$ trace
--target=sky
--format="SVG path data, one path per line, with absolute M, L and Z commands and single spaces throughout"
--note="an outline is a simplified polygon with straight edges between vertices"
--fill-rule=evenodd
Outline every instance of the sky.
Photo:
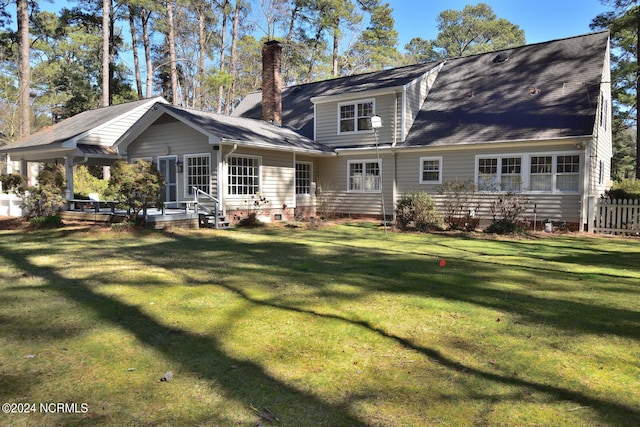
M 524 30 L 527 43 L 535 43 L 580 35 L 591 32 L 589 25 L 597 15 L 608 10 L 606 6 L 602 5 L 601 0 L 483 0 L 489 4 L 499 18 L 504 18 Z M 387 0 L 393 10 L 393 16 L 395 20 L 395 27 L 399 34 L 399 49 L 403 50 L 404 46 L 414 37 L 419 37 L 427 40 L 436 38 L 438 32 L 436 18 L 445 9 L 462 10 L 467 4 L 477 4 L 481 0 Z M 54 2 L 41 1 L 40 4 L 43 9 L 56 11 L 64 7 L 69 7 L 68 2 L 61 0 L 54 0 Z M 259 0 L 250 0 L 256 4 L 253 9 L 258 9 Z M 71 5 L 78 4 L 72 1 Z
M 535 43 L 580 35 L 591 32 L 589 26 L 592 20 L 599 14 L 609 10 L 600 0 L 483 0 L 490 5 L 498 18 L 504 18 L 524 30 L 527 44 Z M 438 32 L 436 19 L 440 12 L 448 9 L 461 10 L 467 5 L 480 3 L 482 1 L 458 0 L 390 0 L 389 4 L 393 9 L 393 16 L 395 20 L 395 27 L 399 34 L 400 41 L 399 45 L 401 49 L 414 37 L 419 37 L 427 40 L 436 38 Z

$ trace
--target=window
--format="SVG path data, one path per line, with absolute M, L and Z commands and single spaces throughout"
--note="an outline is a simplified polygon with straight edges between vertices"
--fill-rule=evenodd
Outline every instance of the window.
M 364 101 L 362 102 L 339 104 L 339 133 L 343 133 L 364 131 L 368 131 L 372 129 L 370 119 L 373 115 L 374 107 L 374 101 Z
M 607 99 L 604 93 L 604 92 L 601 91 L 600 98 L 600 127 L 604 128 L 606 130 L 607 125 L 608 105 Z
M 186 193 L 188 195 L 194 195 L 193 187 L 194 187 L 208 194 L 210 193 L 210 177 L 211 173 L 210 164 L 210 157 L 207 153 L 202 155 L 185 155 L 185 182 L 187 186 Z
M 521 191 L 522 175 L 522 157 L 493 157 L 489 158 L 478 158 L 477 177 L 478 191 L 494 191 L 517 192 Z
M 255 157 L 233 156 L 228 159 L 228 195 L 254 195 L 260 191 L 260 180 L 259 176 L 260 168 L 260 158 Z
M 552 156 L 532 156 L 530 162 L 530 190 L 536 192 L 551 192 L 552 188 Z
M 378 161 L 352 161 L 348 162 L 348 190 L 356 192 L 373 192 L 380 191 L 380 166 Z
M 579 155 L 557 155 L 556 174 L 556 191 L 563 192 L 575 192 L 579 191 Z
M 312 170 L 312 163 L 295 163 L 295 189 L 296 195 L 307 195 L 311 194 Z
M 442 182 L 441 172 L 442 158 L 440 157 L 424 157 L 420 159 L 420 182 L 423 183 L 438 183 L 438 184 Z

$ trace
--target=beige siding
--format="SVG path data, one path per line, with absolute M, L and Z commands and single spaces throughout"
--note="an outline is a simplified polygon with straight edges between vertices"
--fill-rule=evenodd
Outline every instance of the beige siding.
M 151 158 L 156 162 L 158 157 L 175 155 L 180 160 L 184 162 L 184 155 L 201 154 L 211 155 L 211 175 L 212 195 L 216 195 L 216 154 L 209 143 L 207 137 L 181 122 L 172 122 L 170 123 L 156 124 L 149 127 L 134 141 L 128 146 L 127 155 L 128 159 L 141 158 Z M 178 200 L 183 200 L 187 198 L 185 188 L 184 173 L 177 173 Z
M 382 215 L 382 201 L 380 192 L 354 192 L 348 190 L 348 161 L 376 161 L 376 156 L 373 151 L 366 154 L 350 155 L 340 155 L 336 158 L 318 159 L 319 170 L 317 180 L 319 204 L 330 200 L 334 205 L 334 211 L 340 214 L 367 215 Z M 383 183 L 385 211 L 389 217 L 393 211 L 393 157 L 389 154 L 381 155 L 383 174 Z
M 427 97 L 430 90 L 436 79 L 438 72 L 434 70 L 422 79 L 417 80 L 412 84 L 407 86 L 405 91 L 404 124 L 404 129 L 400 128 L 400 140 L 404 140 L 416 117 Z M 400 114 L 402 114 L 402 110 L 400 110 Z
M 240 147 L 230 155 L 235 156 L 246 156 L 260 158 L 260 188 L 261 194 L 270 202 L 261 206 L 272 209 L 281 209 L 285 206 L 294 208 L 296 200 L 294 182 L 295 178 L 294 157 L 293 153 L 263 150 L 257 150 Z M 225 187 L 224 191 L 225 207 L 228 210 L 245 210 L 252 197 L 238 195 L 230 196 L 226 195 L 227 191 Z M 232 148 L 224 146 L 223 153 L 223 157 L 227 156 Z M 223 169 L 223 174 L 225 181 L 227 171 Z
M 346 146 L 371 145 L 375 143 L 375 136 L 373 131 L 358 132 L 338 134 L 338 124 L 339 110 L 338 105 L 343 102 L 328 102 L 316 104 L 316 141 L 333 147 Z M 383 126 L 378 132 L 379 142 L 387 144 L 394 142 L 394 134 L 400 125 L 398 122 L 398 97 L 394 94 L 388 94 L 373 98 L 365 95 L 361 98 L 352 100 L 356 102 L 375 99 L 375 114 L 379 115 L 383 120 Z
M 440 150 L 441 151 L 430 150 L 406 152 L 399 152 L 396 156 L 397 181 L 396 186 L 396 201 L 404 194 L 411 191 L 424 191 L 430 194 L 437 200 L 441 200 L 438 194 L 441 188 L 441 184 L 420 184 L 420 157 L 442 157 L 442 182 L 458 180 L 475 182 L 475 169 L 476 155 L 515 155 L 569 153 L 581 155 L 581 168 L 584 168 L 584 155 L 582 151 L 575 149 L 579 139 L 553 145 L 549 145 L 535 151 L 535 144 L 525 144 L 521 147 L 500 148 L 498 144 L 480 151 L 476 146 L 468 149 Z M 551 194 L 525 192 L 524 194 L 530 201 L 530 216 L 533 217 L 533 209 L 536 205 L 538 220 L 549 218 L 555 221 L 579 222 L 580 216 L 580 203 L 581 195 L 577 193 Z M 478 214 L 483 218 L 491 219 L 489 204 L 494 198 L 490 193 L 478 193 L 478 197 L 483 201 L 481 208 Z M 525 174 L 529 171 L 523 170 Z

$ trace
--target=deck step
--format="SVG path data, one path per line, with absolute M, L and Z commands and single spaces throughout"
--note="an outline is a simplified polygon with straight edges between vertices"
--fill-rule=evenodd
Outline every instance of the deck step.
M 215 215 L 199 214 L 199 220 L 200 228 L 215 228 L 216 226 Z M 218 216 L 218 229 L 225 229 L 232 228 L 230 222 L 226 220 L 225 216 Z

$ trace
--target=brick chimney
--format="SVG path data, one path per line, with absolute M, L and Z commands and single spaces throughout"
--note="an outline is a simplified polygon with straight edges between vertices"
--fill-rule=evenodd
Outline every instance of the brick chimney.
M 262 120 L 272 122 L 279 125 L 282 123 L 282 89 L 281 66 L 281 60 L 282 46 L 278 41 L 272 40 L 264 44 L 262 50 Z

